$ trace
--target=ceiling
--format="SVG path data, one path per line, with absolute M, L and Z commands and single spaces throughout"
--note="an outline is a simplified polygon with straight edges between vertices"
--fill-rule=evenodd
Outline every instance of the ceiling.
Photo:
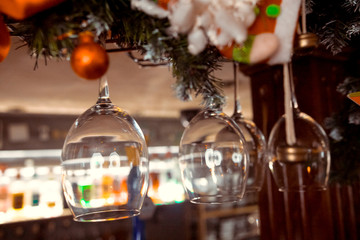
M 89 81 L 78 78 L 72 70 L 68 61 L 55 59 L 47 62 L 40 60 L 38 69 L 34 70 L 35 59 L 29 56 L 27 47 L 18 47 L 24 44 L 17 38 L 12 38 L 12 47 L 8 56 L 0 65 L 0 112 L 17 111 L 32 113 L 59 114 L 80 114 L 96 102 L 98 93 L 98 81 Z M 112 102 L 134 116 L 148 117 L 175 118 L 179 117 L 181 109 L 200 108 L 201 98 L 195 99 L 190 102 L 183 102 L 176 98 L 172 86 L 175 82 L 170 69 L 166 67 L 141 68 L 124 53 L 110 53 L 110 65 L 107 75 L 110 91 L 110 97 Z M 252 118 L 251 101 L 249 86 L 250 81 L 248 77 L 241 76 L 241 89 L 240 96 L 244 114 L 247 118 Z M 225 113 L 232 114 L 233 108 L 233 87 L 230 83 L 224 89 L 228 102 L 224 109 Z M 232 82 L 233 76 L 232 64 L 224 64 L 222 70 L 215 74 L 225 81 Z

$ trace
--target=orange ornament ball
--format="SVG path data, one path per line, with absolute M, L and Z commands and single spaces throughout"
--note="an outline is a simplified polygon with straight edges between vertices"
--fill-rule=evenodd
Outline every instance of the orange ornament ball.
M 0 16 L 0 62 L 1 62 L 5 59 L 8 54 L 10 50 L 11 41 L 9 32 L 3 20 L 2 16 Z
M 71 57 L 71 66 L 73 70 L 76 74 L 82 78 L 89 80 L 96 80 L 101 77 L 105 74 L 109 66 L 109 58 L 107 53 L 104 48 L 103 48 L 98 44 L 94 42 L 93 34 L 89 33 L 81 33 L 79 37 L 80 42 L 78 46 L 73 50 Z
M 22 20 L 35 14 L 42 11 L 52 7 L 64 1 L 65 0 L 0 0 L 0 12 L 1 12 L 15 19 Z
M 46 0 L 1 0 L 0 3 L 0 12 L 4 13 L 9 16 L 16 19 L 21 20 L 31 16 L 37 13 L 45 10 L 55 6 L 56 5 L 64 1 L 65 0 L 50 0 L 52 1 Z

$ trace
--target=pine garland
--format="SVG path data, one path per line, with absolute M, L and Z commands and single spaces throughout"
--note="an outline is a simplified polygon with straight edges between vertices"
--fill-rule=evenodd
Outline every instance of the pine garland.
M 68 0 L 55 7 L 39 13 L 18 23 L 6 18 L 7 23 L 13 30 L 12 35 L 19 36 L 24 40 L 30 50 L 30 54 L 36 57 L 43 56 L 47 58 L 69 58 L 76 43 L 77 33 L 84 31 L 93 31 L 98 37 L 111 29 L 111 40 L 116 42 L 121 47 L 136 49 L 145 54 L 145 58 L 153 62 L 168 61 L 173 70 L 173 74 L 176 79 L 175 90 L 178 97 L 184 101 L 191 100 L 191 96 L 200 94 L 203 98 L 203 103 L 206 107 L 211 106 L 219 107 L 226 102 L 221 88 L 222 82 L 213 75 L 214 71 L 220 68 L 221 57 L 217 49 L 210 47 L 202 53 L 195 56 L 190 54 L 187 49 L 187 36 L 172 37 L 167 34 L 168 20 L 154 18 L 142 12 L 132 9 L 130 0 Z M 64 38 L 65 34 L 70 36 Z
M 84 31 L 94 31 L 98 37 L 102 34 L 111 31 L 111 39 L 121 47 L 137 49 L 143 53 L 146 59 L 153 62 L 168 61 L 176 78 L 175 88 L 176 94 L 183 101 L 191 100 L 191 95 L 202 95 L 204 106 L 221 106 L 225 101 L 222 90 L 222 81 L 214 77 L 213 72 L 219 68 L 222 58 L 216 48 L 210 46 L 200 54 L 194 56 L 188 53 L 186 36 L 171 37 L 167 34 L 168 20 L 154 18 L 140 11 L 132 9 L 130 0 L 69 0 L 20 22 L 16 22 L 8 18 L 4 19 L 13 30 L 12 34 L 21 37 L 27 45 L 31 55 L 37 59 L 43 55 L 45 59 L 54 58 L 69 58 L 73 49 L 76 45 L 77 33 Z M 307 8 L 308 30 L 319 35 L 321 43 L 335 55 L 348 46 L 355 46 L 360 32 L 360 0 L 307 0 Z M 35 61 L 35 68 L 39 65 Z M 68 37 L 61 37 L 68 34 Z
M 358 48 L 358 38 L 360 31 L 360 0 L 307 0 L 307 9 L 308 27 L 309 31 L 315 33 L 319 36 L 321 45 L 325 46 L 328 49 L 334 54 L 342 52 L 344 48 L 349 47 Z
M 221 106 L 225 101 L 222 90 L 222 81 L 214 77 L 213 72 L 220 68 L 220 62 L 222 58 L 216 48 L 210 46 L 200 54 L 193 56 L 187 50 L 187 36 L 172 37 L 167 34 L 169 23 L 167 19 L 160 19 L 152 17 L 140 11 L 132 9 L 130 0 L 68 0 L 58 5 L 19 22 L 15 22 L 11 19 L 4 18 L 8 25 L 13 30 L 12 34 L 21 37 L 28 46 L 31 55 L 38 59 L 40 55 L 49 58 L 69 58 L 73 49 L 76 45 L 77 33 L 84 31 L 93 31 L 98 37 L 107 32 L 111 31 L 111 39 L 121 47 L 137 49 L 143 53 L 145 58 L 153 62 L 166 61 L 171 65 L 173 74 L 176 79 L 175 87 L 176 95 L 182 100 L 186 101 L 191 100 L 191 95 L 202 95 L 204 106 Z M 356 46 L 360 31 L 360 0 L 307 0 L 307 21 L 309 31 L 317 34 L 320 38 L 321 43 L 335 55 L 347 47 Z M 68 34 L 68 37 L 61 37 Z M 37 67 L 37 60 L 34 66 Z

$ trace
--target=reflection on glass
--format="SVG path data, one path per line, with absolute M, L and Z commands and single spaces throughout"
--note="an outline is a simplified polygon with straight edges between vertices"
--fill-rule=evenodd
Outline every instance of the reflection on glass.
M 194 203 L 206 203 L 213 204 L 227 202 L 235 202 L 242 199 L 245 191 L 249 158 L 248 153 L 244 146 L 245 142 L 243 137 L 233 120 L 222 112 L 217 110 L 206 109 L 197 114 L 186 128 L 181 139 L 179 154 L 179 160 L 183 183 L 190 201 Z
M 148 187 L 149 168 L 148 161 L 148 152 L 143 133 L 134 119 L 124 111 L 110 102 L 108 91 L 107 80 L 103 77 L 100 82 L 99 95 L 97 103 L 86 111 L 75 121 L 67 135 L 62 151 L 63 182 L 64 195 L 69 207 L 73 214 L 76 221 L 103 221 L 121 219 L 139 215 Z

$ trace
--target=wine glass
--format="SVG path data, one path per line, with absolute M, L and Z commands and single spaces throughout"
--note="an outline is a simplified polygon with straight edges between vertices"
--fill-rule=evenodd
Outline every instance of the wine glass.
M 330 161 L 329 142 L 326 134 L 322 127 L 312 118 L 299 110 L 294 91 L 291 64 L 284 64 L 284 87 L 285 95 L 284 99 L 285 105 L 285 113 L 276 123 L 271 131 L 268 144 L 269 160 L 269 167 L 273 175 L 275 181 L 280 191 L 295 191 L 324 190 L 327 185 L 330 167 Z
M 245 145 L 249 152 L 249 167 L 247 184 L 246 188 L 246 192 L 255 192 L 260 191 L 264 180 L 265 170 L 267 168 L 266 147 L 266 141 L 264 136 L 260 129 L 256 126 L 254 122 L 250 120 L 245 118 L 242 112 L 242 108 L 240 102 L 239 94 L 238 93 L 240 90 L 239 78 L 237 76 L 237 63 L 233 62 L 234 72 L 234 112 L 231 117 L 235 122 L 240 129 L 245 139 Z
M 245 141 L 239 129 L 232 119 L 219 109 L 211 106 L 200 112 L 193 118 L 185 129 L 181 139 L 179 153 L 179 162 L 183 184 L 190 201 L 193 203 L 216 204 L 228 202 L 236 202 L 242 199 L 245 191 L 247 177 L 249 156 L 245 145 Z
M 148 187 L 149 170 L 148 153 L 143 133 L 135 120 L 127 113 L 110 101 L 108 85 L 106 77 L 101 77 L 99 85 L 99 95 L 97 103 L 79 116 L 70 129 L 64 143 L 62 151 L 62 184 L 66 201 L 76 221 L 91 222 L 121 219 L 139 215 Z

